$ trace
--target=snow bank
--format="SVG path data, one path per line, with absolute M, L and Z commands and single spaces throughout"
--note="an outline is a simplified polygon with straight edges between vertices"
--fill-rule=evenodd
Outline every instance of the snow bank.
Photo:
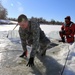
M 64 45 L 63 43 L 58 46 L 60 49 L 60 51 L 59 51 L 57 56 L 59 56 L 55 58 L 59 60 L 57 61 L 62 64 L 64 66 L 65 64 L 65 68 L 63 74 L 64 75 L 75 75 L 75 43 L 71 44 L 65 43 Z M 69 50 L 70 50 L 70 51 L 67 61 L 66 66 L 65 63 Z
M 10 23 L 14 24 L 18 24 L 17 23 L 16 21 L 6 20 L 0 19 L 0 24 L 12 24 Z
M 10 20 L 1 20 L 0 18 L 0 23 L 5 23 L 9 24 L 10 22 Z
M 75 43 L 71 44 L 73 45 L 70 45 L 68 49 L 70 50 L 69 56 L 67 62 L 66 67 L 64 71 L 64 75 L 75 75 Z

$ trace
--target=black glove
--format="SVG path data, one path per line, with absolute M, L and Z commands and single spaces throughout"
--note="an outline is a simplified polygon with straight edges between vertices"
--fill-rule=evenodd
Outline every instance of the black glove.
M 65 30 L 61 30 L 63 31 L 59 31 L 59 34 L 61 34 L 65 35 L 66 34 Z
M 34 57 L 31 57 L 29 60 L 28 64 L 26 65 L 30 67 L 31 65 L 31 67 L 34 66 Z

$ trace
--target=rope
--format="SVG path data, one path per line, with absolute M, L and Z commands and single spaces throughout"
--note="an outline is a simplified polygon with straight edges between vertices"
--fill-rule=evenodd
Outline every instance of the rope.
M 65 69 L 68 58 L 70 51 L 69 47 L 68 45 L 68 50 L 69 50 L 67 55 L 65 63 L 62 70 L 60 74 L 63 75 L 64 69 Z

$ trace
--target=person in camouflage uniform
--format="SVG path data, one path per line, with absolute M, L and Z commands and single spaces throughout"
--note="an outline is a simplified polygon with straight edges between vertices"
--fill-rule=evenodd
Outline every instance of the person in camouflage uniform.
M 26 45 L 32 45 L 32 50 L 30 54 L 30 58 L 28 63 L 27 66 L 33 66 L 34 64 L 34 58 L 38 50 L 39 51 L 40 51 L 42 56 L 44 56 L 46 53 L 47 46 L 49 45 L 50 41 L 45 35 L 43 31 L 42 31 L 38 22 L 34 20 L 28 21 L 28 18 L 23 14 L 19 16 L 18 19 L 18 24 L 20 25 L 19 32 L 20 37 L 22 45 L 24 51 L 22 55 L 19 57 L 23 57 L 26 56 L 27 58 L 27 52 Z

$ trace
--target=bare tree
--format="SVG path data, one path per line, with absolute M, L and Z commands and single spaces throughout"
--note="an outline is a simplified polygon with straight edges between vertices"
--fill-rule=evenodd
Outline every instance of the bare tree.
M 0 19 L 6 19 L 7 17 L 7 13 L 8 15 L 6 8 L 5 9 L 1 3 L 0 1 Z

